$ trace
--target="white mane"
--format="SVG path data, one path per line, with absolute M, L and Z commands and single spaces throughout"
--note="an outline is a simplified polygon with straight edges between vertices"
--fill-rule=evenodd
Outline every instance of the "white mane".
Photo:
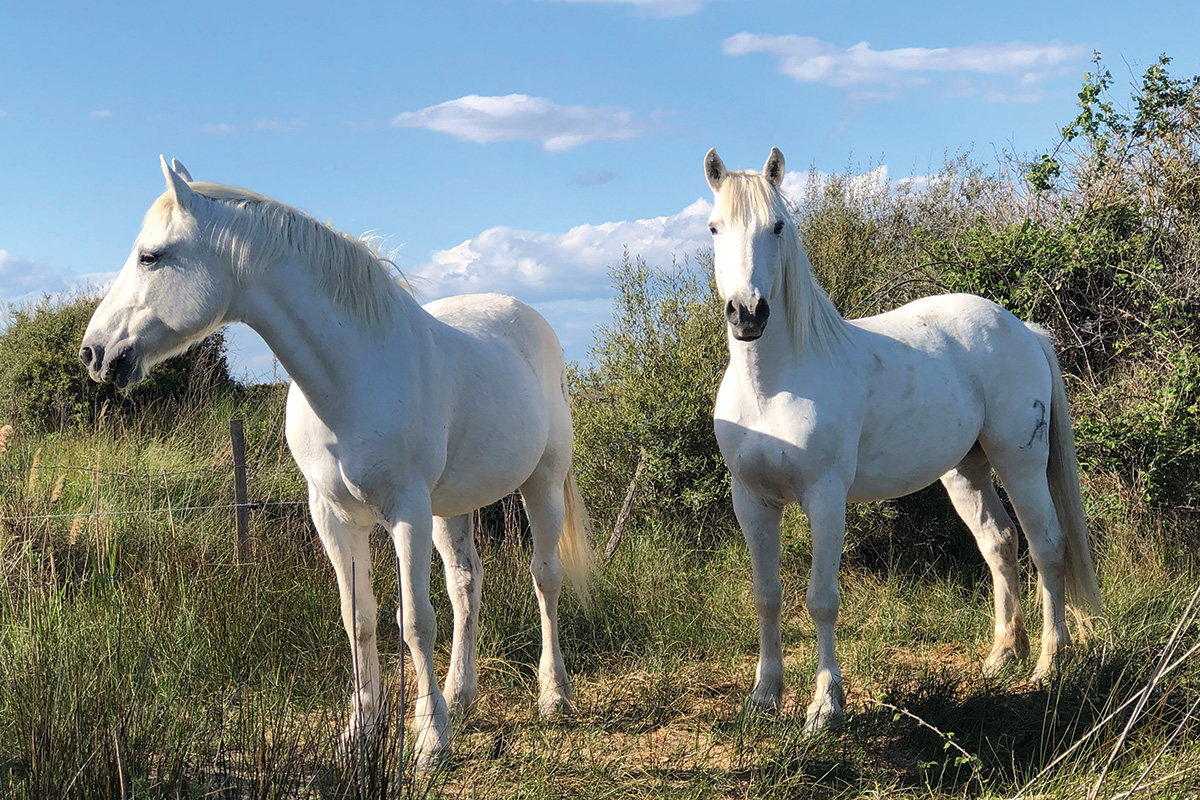
M 390 264 L 372 245 L 351 235 L 339 232 L 296 209 L 253 191 L 212 182 L 192 182 L 189 186 L 201 195 L 220 202 L 231 210 L 226 222 L 212 231 L 214 245 L 231 263 L 237 276 L 255 269 L 267 269 L 297 254 L 313 268 L 318 287 L 337 305 L 369 326 L 375 326 L 393 318 L 406 287 L 394 280 L 389 270 Z M 163 223 L 178 206 L 170 192 L 160 196 L 147 213 L 146 223 Z
M 782 193 L 770 184 L 761 173 L 754 171 L 730 171 L 726 175 L 717 195 L 721 214 L 724 219 L 759 229 L 772 226 L 781 218 L 786 223 L 780 235 L 783 299 L 786 322 L 795 352 L 802 355 L 812 348 L 828 355 L 835 343 L 843 337 L 846 323 L 824 290 L 813 278 L 810 263 L 801 245 L 797 228 Z

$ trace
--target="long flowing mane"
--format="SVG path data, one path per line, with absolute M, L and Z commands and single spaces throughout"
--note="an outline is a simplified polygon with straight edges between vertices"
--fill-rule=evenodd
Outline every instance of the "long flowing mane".
M 267 269 L 297 255 L 313 268 L 318 287 L 337 305 L 369 326 L 376 326 L 392 319 L 401 306 L 406 287 L 390 273 L 391 265 L 370 242 L 338 231 L 291 206 L 249 190 L 212 182 L 193 182 L 188 185 L 197 192 L 228 207 L 231 214 L 211 232 L 215 245 L 233 266 L 236 275 L 244 275 L 253 270 Z M 147 213 L 146 222 L 162 222 L 179 207 L 173 196 L 169 193 L 160 196 Z
M 832 348 L 845 334 L 846 323 L 824 290 L 813 278 L 811 264 L 801 244 L 798 231 L 783 193 L 771 185 L 761 173 L 754 171 L 729 171 L 717 196 L 722 218 L 756 228 L 770 227 L 780 218 L 786 222 L 780 236 L 783 299 L 785 318 L 795 352 L 801 355 L 813 349 L 828 355 Z

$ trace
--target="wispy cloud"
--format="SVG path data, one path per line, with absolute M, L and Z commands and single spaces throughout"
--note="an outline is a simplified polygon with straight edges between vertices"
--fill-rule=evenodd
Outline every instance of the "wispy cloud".
M 615 173 L 607 169 L 594 169 L 590 170 L 583 170 L 574 174 L 571 180 L 571 184 L 582 186 L 590 186 L 601 185 L 610 182 L 618 176 Z
M 488 96 L 470 95 L 415 111 L 401 113 L 391 120 L 392 126 L 423 128 L 447 133 L 459 139 L 483 144 L 504 141 L 527 140 L 537 142 L 548 152 L 561 152 L 597 140 L 629 140 L 641 135 L 646 130 L 627 107 L 559 105 L 545 98 L 518 94 L 504 96 Z
M 63 271 L 51 267 L 48 262 L 31 260 L 15 256 L 4 249 L 0 249 L 0 303 L 19 303 L 26 300 L 37 298 L 44 294 L 54 294 L 67 291 L 71 286 L 71 282 Z
M 273 118 L 263 118 L 255 121 L 252 128 L 256 131 L 263 131 L 279 133 L 291 133 L 304 128 L 308 124 L 303 120 L 285 120 Z
M 638 13 L 644 16 L 664 18 L 686 16 L 696 13 L 713 0 L 542 0 L 546 2 L 557 2 L 578 4 L 587 3 L 595 3 L 630 6 L 636 9 Z
M 846 48 L 811 37 L 795 36 L 774 36 L 740 33 L 725 40 L 722 47 L 724 54 L 733 56 L 763 53 L 776 57 L 778 72 L 795 80 L 854 89 L 860 96 L 873 98 L 894 96 L 906 88 L 926 86 L 934 75 L 960 73 L 953 87 L 954 93 L 978 95 L 991 102 L 1026 101 L 1040 97 L 1038 83 L 1051 76 L 1060 74 L 1086 59 L 1091 53 L 1090 47 L 1053 41 L 1033 42 L 984 43 L 942 48 L 913 47 L 876 51 L 865 41 Z M 1004 79 L 1005 86 L 999 89 L 978 87 L 962 74 Z
M 206 123 L 200 126 L 200 132 L 205 133 L 223 135 L 232 133 L 234 130 L 234 126 L 228 123 L 223 122 L 221 123 Z
M 88 117 L 92 120 L 111 119 L 114 115 L 112 111 L 108 109 L 98 109 L 89 113 Z

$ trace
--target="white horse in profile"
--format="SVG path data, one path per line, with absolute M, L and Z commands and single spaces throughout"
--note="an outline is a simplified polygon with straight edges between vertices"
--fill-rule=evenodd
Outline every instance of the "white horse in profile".
M 433 767 L 450 755 L 451 714 L 465 711 L 476 698 L 481 566 L 473 540 L 471 512 L 516 490 L 522 492 L 532 531 L 532 575 L 541 611 L 540 712 L 546 716 L 569 710 L 571 690 L 559 645 L 557 610 L 565 563 L 569 574 L 585 580 L 588 550 L 582 506 L 571 471 L 573 429 L 567 402 L 563 353 L 553 330 L 533 309 L 511 298 L 488 294 L 448 298 L 422 307 L 394 281 L 373 249 L 274 199 L 215 183 L 193 183 L 182 166 L 162 162 L 167 191 L 151 206 L 129 258 L 88 325 L 79 356 L 95 380 L 123 386 L 142 380 L 149 368 L 230 322 L 242 320 L 262 336 L 291 377 L 285 437 L 308 486 L 311 516 L 335 570 L 340 591 L 342 619 L 354 653 L 355 690 L 348 736 L 372 728 L 380 709 L 382 685 L 378 658 L 369 533 L 377 521 L 391 532 L 402 575 L 402 635 L 412 654 L 418 687 L 415 711 L 418 767 Z M 435 681 L 433 657 L 436 622 L 429 596 L 431 552 L 435 545 L 443 561 L 454 615 L 453 645 L 444 695 Z
M 762 171 L 728 171 L 713 149 L 706 154 L 703 167 L 716 201 L 708 223 L 714 239 L 715 277 L 727 322 L 730 362 L 717 395 L 714 422 L 720 449 L 732 473 L 734 509 L 751 553 L 760 644 L 756 684 L 746 703 L 753 707 L 777 707 L 784 687 L 781 638 L 780 527 L 783 506 L 799 501 L 811 523 L 813 561 L 805 602 L 817 630 L 818 658 L 815 692 L 807 711 L 806 727 L 815 731 L 840 721 L 845 701 L 834 646 L 834 626 L 839 612 L 838 571 L 844 543 L 846 503 L 896 498 L 940 480 L 974 536 L 992 574 L 995 598 L 995 641 L 985 667 L 992 671 L 1028 656 L 1029 644 L 1020 603 L 1016 533 L 993 484 L 993 471 L 1001 479 L 1016 511 L 1040 577 L 1044 622 L 1035 679 L 1049 672 L 1071 644 L 1065 613 L 1069 604 L 1087 633 L 1086 615 L 1099 614 L 1099 596 L 1079 482 L 1074 442 L 1062 374 L 1047 335 L 986 299 L 960 294 L 926 298 L 876 317 L 845 321 L 813 278 L 780 186 L 784 175 L 784 156 L 774 147 Z

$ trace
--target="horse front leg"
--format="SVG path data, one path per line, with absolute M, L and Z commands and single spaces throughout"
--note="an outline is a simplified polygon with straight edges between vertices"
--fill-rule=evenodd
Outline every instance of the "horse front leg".
M 812 531 L 812 568 L 806 596 L 807 609 L 815 625 L 818 645 L 818 660 L 813 698 L 806 711 L 806 731 L 813 732 L 828 729 L 840 724 L 845 703 L 841 674 L 834 648 L 834 630 L 839 611 L 838 573 L 844 544 L 846 508 L 846 493 L 844 488 L 827 481 L 812 486 L 803 498 L 803 507 L 809 518 Z
M 345 745 L 353 747 L 360 737 L 371 734 L 376 723 L 382 690 L 376 636 L 377 606 L 372 587 L 371 555 L 369 544 L 369 533 L 374 522 L 358 520 L 310 488 L 309 505 L 314 524 L 336 574 L 339 589 L 342 619 L 350 643 L 354 673 L 353 712 L 347 728 L 342 737 Z
M 421 771 L 428 771 L 443 764 L 451 755 L 451 726 L 446 703 L 436 681 L 433 657 L 436 634 L 436 618 L 430 598 L 430 575 L 433 546 L 432 529 L 433 522 L 428 494 L 399 497 L 388 518 L 398 559 L 402 593 L 400 608 L 397 614 L 403 638 L 409 649 L 416 673 L 417 693 L 414 716 L 417 768 Z
M 746 700 L 746 708 L 760 710 L 775 709 L 780 705 L 783 688 L 783 670 L 780 619 L 782 604 L 782 589 L 780 577 L 780 526 L 783 507 L 764 502 L 749 492 L 735 479 L 733 486 L 733 502 L 735 513 L 749 549 L 753 573 L 754 599 L 759 625 L 759 658 L 754 689 Z
M 457 718 L 465 716 L 475 702 L 478 692 L 477 662 L 480 603 L 483 570 L 474 542 L 471 514 L 449 518 L 433 518 L 433 540 L 444 564 L 447 590 L 454 613 L 454 627 L 450 662 L 443 693 L 451 716 Z

